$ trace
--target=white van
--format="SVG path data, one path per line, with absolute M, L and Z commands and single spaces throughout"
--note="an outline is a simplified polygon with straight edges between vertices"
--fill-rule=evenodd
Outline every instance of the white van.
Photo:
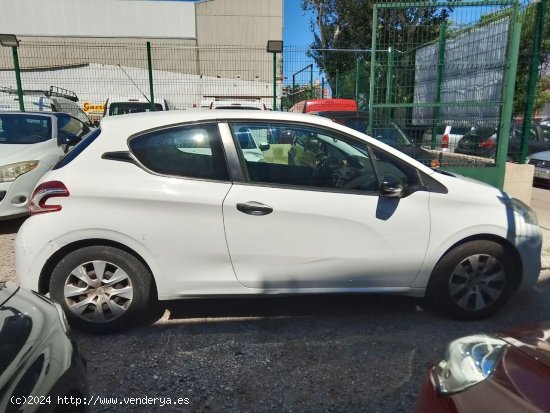
M 104 116 L 109 116 L 133 113 L 147 112 L 151 112 L 151 101 L 143 97 L 109 97 L 105 103 Z M 154 111 L 165 111 L 169 110 L 168 102 L 163 98 L 154 98 Z
M 23 100 L 25 111 L 54 112 L 61 112 L 68 113 L 75 117 L 90 127 L 94 127 L 93 123 L 77 102 L 79 101 L 78 96 L 72 91 L 54 86 L 50 86 L 50 90 L 23 90 Z M 0 111 L 20 111 L 19 99 L 16 89 L 0 87 Z

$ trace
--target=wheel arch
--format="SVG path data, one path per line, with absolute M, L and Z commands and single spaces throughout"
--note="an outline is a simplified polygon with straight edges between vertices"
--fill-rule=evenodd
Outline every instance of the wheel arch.
M 509 240 L 494 234 L 487 233 L 485 234 L 477 234 L 464 238 L 450 246 L 440 257 L 430 273 L 428 284 L 428 291 L 429 289 L 429 285 L 433 279 L 433 274 L 439 263 L 449 252 L 461 245 L 474 241 L 492 241 L 501 245 L 505 250 L 506 254 L 511 257 L 515 267 L 515 273 L 519 275 L 514 278 L 513 290 L 517 289 L 520 285 L 523 277 L 523 265 L 520 253 Z
M 151 275 L 151 293 L 154 300 L 158 299 L 158 294 L 156 282 L 153 271 L 143 257 L 134 250 L 123 244 L 112 240 L 97 238 L 89 238 L 91 239 L 79 240 L 65 245 L 50 256 L 42 268 L 39 278 L 39 292 L 43 294 L 47 293 L 49 290 L 49 283 L 54 268 L 66 255 L 81 248 L 93 246 L 106 246 L 116 248 L 126 252 L 132 255 L 142 263 Z

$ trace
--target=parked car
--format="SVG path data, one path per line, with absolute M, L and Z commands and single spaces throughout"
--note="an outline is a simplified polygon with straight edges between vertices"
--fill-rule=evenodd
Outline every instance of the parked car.
M 125 96 L 121 97 L 111 97 L 107 99 L 105 103 L 103 116 L 110 116 L 134 113 L 148 112 L 151 111 L 151 101 L 144 97 L 130 97 Z M 155 98 L 154 109 L 153 111 L 164 111 L 169 110 L 168 102 L 163 98 Z
M 497 129 L 493 127 L 475 127 L 463 136 L 458 142 L 455 152 L 461 154 L 491 158 L 495 158 L 497 147 Z
M 355 100 L 351 99 L 332 98 L 330 99 L 311 99 L 302 101 L 297 103 L 290 108 L 288 112 L 301 113 L 319 112 L 330 111 L 352 111 L 356 112 L 358 108 Z
M 480 127 L 473 129 L 469 132 L 459 141 L 455 152 L 463 154 L 492 158 L 496 157 L 498 129 L 494 127 Z M 528 154 L 550 149 L 550 127 L 538 124 L 532 124 L 529 135 Z M 521 124 L 515 123 L 511 129 L 507 158 L 511 161 L 515 161 L 519 160 L 522 131 Z
M 24 107 L 26 111 L 53 112 L 62 112 L 70 114 L 91 128 L 95 125 L 86 114 L 78 103 L 79 99 L 77 95 L 72 91 L 62 88 L 54 86 L 50 86 L 49 90 L 23 90 Z M 17 90 L 10 88 L 0 87 L 0 111 L 20 111 L 19 99 Z
M 258 99 L 234 99 L 232 100 L 226 99 L 224 100 L 214 100 L 210 101 L 207 105 L 209 109 L 230 109 L 253 110 L 267 110 L 266 106 L 263 102 Z
M 548 322 L 495 334 L 481 334 L 459 338 L 451 342 L 447 347 L 445 358 L 436 365 L 430 368 L 424 381 L 415 411 L 419 413 L 430 412 L 437 413 L 490 412 L 497 411 L 501 413 L 532 412 L 547 412 L 550 404 L 550 326 Z
M 550 150 L 550 126 L 535 123 L 531 125 L 529 135 L 528 154 Z M 508 153 L 510 160 L 517 161 L 519 160 L 521 149 L 522 126 L 521 122 L 513 125 L 511 133 Z
M 69 325 L 61 307 L 49 299 L 33 292 L 28 291 L 11 282 L 0 282 L 0 411 L 8 413 L 23 412 L 60 412 L 64 411 L 85 412 L 89 410 L 84 405 L 84 398 L 88 396 L 88 387 L 85 366 L 74 341 L 71 339 Z M 75 402 L 77 397 L 80 401 L 79 405 Z M 72 396 L 74 403 L 69 403 Z
M 460 140 L 467 133 L 472 129 L 470 126 L 458 126 L 444 125 L 436 128 L 436 140 L 434 149 L 443 151 L 444 152 L 454 152 Z M 431 128 L 425 131 L 422 138 L 423 145 L 429 148 L 432 148 L 433 134 L 433 129 Z
M 74 146 L 90 129 L 87 124 L 68 114 L 57 112 L 46 113 L 42 112 L 12 112 L 0 112 L 0 218 L 10 218 L 28 214 L 29 199 L 33 189 L 41 176 L 47 171 L 60 159 L 70 146 Z
M 550 151 L 544 151 L 529 155 L 528 163 L 535 166 L 534 175 L 534 183 L 544 186 L 550 186 Z
M 418 145 L 411 143 L 404 131 L 393 121 L 387 118 L 373 120 L 372 136 L 384 143 L 393 147 L 428 166 L 434 166 L 438 164 L 438 161 L 433 159 L 433 155 L 423 149 Z M 367 112 L 357 111 L 325 111 L 321 112 L 312 112 L 310 113 L 328 118 L 335 122 L 351 128 L 365 134 L 368 134 L 368 126 L 369 118 Z
M 16 237 L 16 270 L 22 285 L 58 300 L 74 324 L 90 331 L 117 330 L 141 319 L 152 302 L 190 297 L 281 294 L 381 292 L 431 298 L 438 309 L 465 320 L 487 317 L 502 306 L 514 289 L 532 286 L 540 273 L 541 233 L 532 209 L 493 187 L 442 171 L 431 170 L 393 147 L 323 117 L 279 112 L 222 110 L 149 113 L 103 119 L 101 129 L 93 131 L 42 178 L 35 189 L 30 207 L 31 217 L 24 222 Z M 308 136 L 322 142 L 336 162 L 322 157 L 313 165 L 291 165 L 281 145 L 282 156 L 255 161 L 246 160 L 237 135 L 246 126 L 276 135 Z M 198 141 L 210 147 L 208 151 L 187 151 Z

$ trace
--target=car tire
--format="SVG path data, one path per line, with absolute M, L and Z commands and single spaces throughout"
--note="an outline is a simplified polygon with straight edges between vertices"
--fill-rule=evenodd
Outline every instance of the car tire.
M 428 287 L 427 295 L 437 308 L 449 314 L 454 318 L 465 320 L 474 320 L 486 318 L 502 307 L 516 286 L 515 273 L 516 265 L 510 256 L 506 254 L 504 247 L 496 242 L 485 240 L 476 240 L 459 245 L 443 256 L 434 269 Z
M 56 265 L 52 273 L 49 286 L 50 296 L 61 304 L 71 324 L 86 331 L 97 333 L 107 333 L 126 328 L 142 318 L 146 310 L 154 301 L 153 293 L 154 288 L 151 273 L 142 262 L 133 255 L 120 249 L 108 246 L 88 246 L 69 253 Z

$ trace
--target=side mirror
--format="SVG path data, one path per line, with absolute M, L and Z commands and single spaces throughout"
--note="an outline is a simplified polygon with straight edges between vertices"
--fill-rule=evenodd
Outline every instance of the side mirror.
M 382 180 L 380 191 L 380 195 L 385 197 L 394 198 L 400 198 L 404 192 L 404 188 L 403 184 L 400 179 L 390 174 L 384 174 Z
M 265 151 L 266 151 L 270 149 L 270 144 L 268 143 L 264 143 L 266 144 L 261 144 L 260 143 L 259 148 L 262 152 Z
M 64 134 L 62 134 L 58 136 L 57 140 L 58 146 L 62 148 L 65 153 L 67 153 L 68 152 L 70 148 L 74 146 L 80 142 L 82 138 L 72 135 Z
M 96 119 L 96 120 L 93 121 L 94 128 L 95 127 L 99 127 L 100 125 L 100 121 Z

